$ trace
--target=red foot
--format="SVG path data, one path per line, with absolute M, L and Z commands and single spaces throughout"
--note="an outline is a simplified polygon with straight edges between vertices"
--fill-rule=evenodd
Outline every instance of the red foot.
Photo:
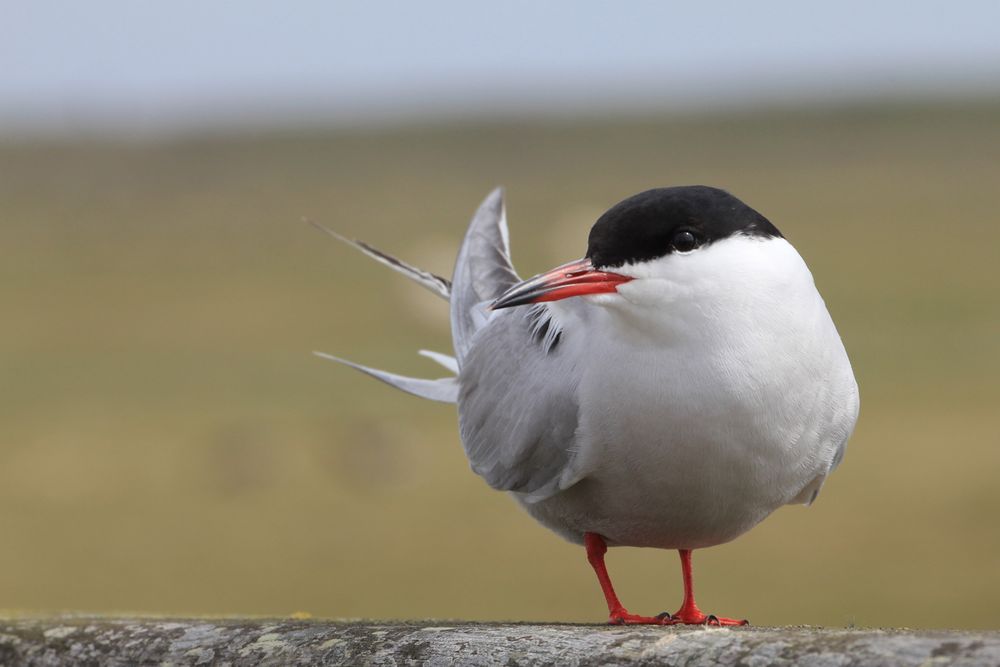
M 685 613 L 679 612 L 671 617 L 667 623 L 673 625 L 677 624 L 692 625 L 725 626 L 749 626 L 749 621 L 745 619 L 741 620 L 723 617 L 718 617 L 711 614 L 707 615 L 696 609 L 695 608 L 694 613 Z
M 630 614 L 620 602 L 614 590 L 604 562 L 604 556 L 607 550 L 606 542 L 601 536 L 594 533 L 584 533 L 584 540 L 588 559 L 596 574 L 606 599 L 609 611 L 609 625 L 675 625 L 680 624 L 697 625 L 736 626 L 749 625 L 748 621 L 706 615 L 700 611 L 694 601 L 691 567 L 691 550 L 680 550 L 684 587 L 684 600 L 681 607 L 675 615 L 665 613 L 652 617 Z
M 671 623 L 669 615 L 664 614 L 654 617 L 643 616 L 629 613 L 625 608 L 620 608 L 609 613 L 608 625 L 667 625 Z
M 684 599 L 680 608 L 671 618 L 672 624 L 727 626 L 745 626 L 750 624 L 747 620 L 740 620 L 704 614 L 698 607 L 694 599 L 690 550 L 679 550 L 682 566 L 682 571 L 684 586 Z

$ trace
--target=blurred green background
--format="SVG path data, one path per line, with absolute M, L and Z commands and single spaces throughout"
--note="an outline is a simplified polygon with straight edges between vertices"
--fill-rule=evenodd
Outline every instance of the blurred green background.
M 490 188 L 505 185 L 515 263 L 524 277 L 583 254 L 588 228 L 605 207 L 654 185 L 705 183 L 729 189 L 773 220 L 807 260 L 851 354 L 862 393 L 861 418 L 844 462 L 812 508 L 783 508 L 744 538 L 695 555 L 700 604 L 708 611 L 749 618 L 759 625 L 802 623 L 986 628 L 1000 625 L 1000 443 L 996 419 L 1000 390 L 1000 214 L 1000 102 L 958 100 L 945 104 L 888 104 L 600 119 L 430 123 L 379 129 L 249 132 L 157 140 L 7 139 L 0 143 L 0 531 L 0 608 L 15 612 L 71 610 L 181 614 L 287 614 L 301 610 L 317 616 L 603 621 L 605 604 L 581 549 L 560 541 L 470 472 L 458 442 L 454 408 L 410 397 L 310 354 L 319 349 L 406 374 L 441 375 L 416 349 L 450 350 L 445 303 L 300 222 L 305 215 L 446 276 L 469 216 Z M 617 548 L 608 563 L 625 604 L 640 614 L 675 609 L 682 593 L 675 553 Z

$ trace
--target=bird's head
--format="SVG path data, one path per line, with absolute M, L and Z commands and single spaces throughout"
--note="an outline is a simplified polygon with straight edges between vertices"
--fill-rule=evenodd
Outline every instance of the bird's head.
M 708 186 L 683 186 L 649 190 L 623 200 L 604 213 L 591 228 L 586 256 L 513 286 L 492 303 L 493 310 L 521 305 L 591 295 L 594 302 L 610 305 L 620 301 L 643 302 L 660 298 L 669 291 L 669 286 L 697 283 L 698 279 L 724 275 L 731 281 L 740 279 L 737 257 L 762 240 L 781 239 L 783 235 L 766 218 L 729 193 Z

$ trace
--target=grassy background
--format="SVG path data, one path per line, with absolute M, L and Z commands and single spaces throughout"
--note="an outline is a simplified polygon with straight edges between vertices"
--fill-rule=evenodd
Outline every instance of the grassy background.
M 611 203 L 650 186 L 703 182 L 728 188 L 772 219 L 808 260 L 852 356 L 862 392 L 862 417 L 844 463 L 813 508 L 785 508 L 735 543 L 696 554 L 700 602 L 709 611 L 778 623 L 991 627 L 1000 625 L 1000 441 L 996 418 L 1000 387 L 999 223 L 1000 105 L 973 103 L 600 121 L 505 122 L 358 132 L 288 132 L 130 144 L 89 141 L 0 144 L 0 580 L 0 608 L 24 611 L 63 610 L 265 614 L 601 621 L 604 603 L 581 550 L 548 533 L 469 471 L 458 442 L 453 408 L 415 399 L 309 355 L 316 348 L 396 371 L 435 376 L 438 369 L 415 355 L 416 348 L 449 349 L 446 304 L 299 222 L 304 214 L 446 275 L 469 216 L 491 186 L 506 185 L 515 259 L 523 276 L 582 255 L 588 225 Z M 680 601 L 677 556 L 650 550 L 613 550 L 608 561 L 629 609 L 643 613 L 673 610 Z

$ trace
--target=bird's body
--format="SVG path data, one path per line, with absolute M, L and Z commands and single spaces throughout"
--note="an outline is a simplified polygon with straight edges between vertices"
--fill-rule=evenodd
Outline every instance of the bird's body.
M 724 543 L 742 534 L 783 504 L 811 502 L 841 457 L 859 411 L 857 387 L 844 347 L 803 260 L 777 229 L 756 212 L 723 191 L 697 186 L 647 191 L 613 206 L 592 228 L 587 257 L 522 283 L 510 264 L 503 204 L 498 191 L 485 200 L 469 228 L 449 290 L 457 378 L 419 381 L 351 364 L 413 394 L 458 403 L 461 437 L 473 469 L 495 488 L 510 492 L 536 520 L 573 542 L 584 543 L 606 594 L 612 621 L 663 622 L 628 614 L 616 599 L 603 563 L 604 544 L 681 549 L 689 592 L 690 550 Z M 413 275 L 415 270 L 378 252 L 376 257 L 441 293 L 442 278 Z M 686 593 L 685 604 L 671 622 L 699 622 L 705 618 Z
M 785 239 L 723 241 L 699 259 L 723 264 L 728 270 L 703 272 L 711 278 L 694 282 L 684 269 L 642 285 L 634 280 L 617 288 L 622 299 L 594 296 L 609 301 L 598 309 L 578 298 L 552 304 L 565 329 L 588 331 L 574 351 L 572 337 L 564 335 L 567 357 L 587 360 L 578 367 L 579 422 L 575 437 L 575 475 L 581 480 L 560 493 L 524 507 L 543 524 L 579 543 L 584 532 L 597 532 L 615 545 L 690 549 L 710 547 L 736 538 L 783 504 L 812 501 L 852 428 L 857 408 L 855 381 L 838 334 L 803 262 Z

